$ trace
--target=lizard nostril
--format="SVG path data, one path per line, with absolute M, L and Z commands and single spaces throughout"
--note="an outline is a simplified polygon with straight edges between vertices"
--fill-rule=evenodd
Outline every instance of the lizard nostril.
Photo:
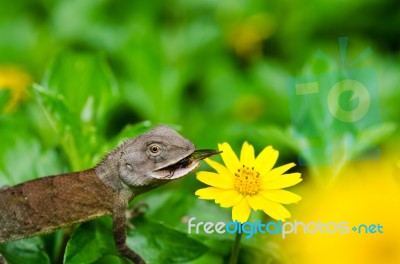
M 126 166 L 128 170 L 133 171 L 133 166 L 128 163 L 127 162 Z

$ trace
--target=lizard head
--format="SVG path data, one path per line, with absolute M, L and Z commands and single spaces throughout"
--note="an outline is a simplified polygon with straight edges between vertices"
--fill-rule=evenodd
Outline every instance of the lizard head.
M 219 152 L 212 150 L 195 150 L 194 144 L 169 127 L 164 125 L 156 127 L 150 131 L 125 142 L 120 148 L 119 171 L 119 176 L 124 183 L 130 187 L 149 186 L 156 186 L 184 176 L 194 171 L 199 165 L 200 160 Z

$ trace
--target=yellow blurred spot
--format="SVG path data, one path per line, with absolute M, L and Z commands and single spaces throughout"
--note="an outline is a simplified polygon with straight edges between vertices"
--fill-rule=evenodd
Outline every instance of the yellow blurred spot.
M 26 98 L 28 86 L 32 83 L 32 79 L 30 75 L 26 72 L 19 68 L 14 66 L 0 66 L 0 90 L 6 90 L 6 89 L 10 90 L 11 97 L 8 103 L 4 106 L 2 110 L 7 113 L 15 109 L 20 101 Z
M 400 169 L 400 161 L 399 159 L 396 163 L 396 168 L 399 169 Z
M 239 56 L 245 57 L 252 54 L 256 53 L 260 53 L 262 48 L 262 41 L 266 39 L 271 36 L 274 30 L 274 19 L 267 13 L 257 13 L 243 21 L 236 24 L 230 29 L 228 39 L 230 44 L 234 49 Z
M 255 121 L 264 113 L 265 109 L 265 104 L 263 100 L 259 97 L 256 95 L 248 94 L 250 95 L 245 95 L 240 97 L 235 103 L 234 108 L 236 118 L 237 117 L 242 121 L 250 123 Z
M 348 264 L 358 263 L 369 264 L 383 263 L 388 264 L 395 264 L 400 263 L 400 230 L 399 221 L 400 189 L 393 176 L 394 161 L 382 161 L 376 162 L 367 162 L 351 164 L 339 176 L 339 180 L 334 187 L 319 192 L 314 186 L 310 186 L 302 192 L 303 199 L 302 203 L 298 205 L 299 211 L 294 213 L 294 219 L 304 222 L 316 222 L 320 221 L 324 223 L 335 222 L 348 222 L 349 234 L 323 234 L 319 233 L 311 234 L 300 233 L 288 235 L 287 239 L 281 241 L 288 253 L 295 262 L 301 264 L 329 264 L 333 263 Z M 375 233 L 371 233 L 364 227 L 360 228 L 360 224 L 371 225 L 382 225 L 383 234 L 378 233 L 375 227 Z M 356 226 L 355 230 L 350 230 Z
M 394 168 L 393 172 L 394 178 L 399 186 L 400 186 L 400 160 L 398 160 L 395 165 Z

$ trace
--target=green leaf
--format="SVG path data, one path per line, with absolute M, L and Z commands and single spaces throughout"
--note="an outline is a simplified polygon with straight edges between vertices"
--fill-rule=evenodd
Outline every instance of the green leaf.
M 42 105 L 54 128 L 60 136 L 60 143 L 69 161 L 72 170 L 82 170 L 94 165 L 95 159 L 93 158 L 99 151 L 104 144 L 103 134 L 112 108 L 118 99 L 119 91 L 111 72 L 103 60 L 101 56 L 89 53 L 85 53 L 66 52 L 58 55 L 49 68 L 44 81 L 44 86 L 34 85 L 35 96 L 38 102 Z
M 147 261 L 154 264 L 157 263 L 179 263 L 196 259 L 205 253 L 208 249 L 205 245 L 189 237 L 186 233 L 178 232 L 163 225 L 143 218 L 138 218 L 133 221 L 135 228 L 131 230 L 129 230 L 127 244 L 138 253 Z
M 360 132 L 357 138 L 357 143 L 354 148 L 352 152 L 352 157 L 356 157 L 361 154 L 369 148 L 374 147 L 378 144 L 382 142 L 390 136 L 397 128 L 397 124 L 393 123 L 383 123 L 383 124 L 372 127 L 369 128 Z
M 74 52 L 65 52 L 59 54 L 54 60 L 46 75 L 44 82 L 44 86 L 57 94 L 62 94 L 64 98 L 65 103 L 70 111 L 74 113 L 74 117 L 84 123 L 91 123 L 101 127 L 102 130 L 106 123 L 109 112 L 116 102 L 119 95 L 119 90 L 113 75 L 101 56 L 92 53 Z
M 258 246 L 254 246 L 242 245 L 240 252 L 239 259 L 239 263 L 290 263 L 290 259 L 288 257 L 286 253 L 281 246 L 277 243 L 266 241 L 262 241 Z
M 210 251 L 201 256 L 201 257 L 191 261 L 185 262 L 183 263 L 188 264 L 201 264 L 218 263 L 224 263 L 223 259 L 223 255 L 222 257 L 221 254 Z
M 268 140 L 268 142 L 274 144 L 290 148 L 291 149 L 296 151 L 300 151 L 298 143 L 297 143 L 295 138 L 293 138 L 291 130 L 291 127 L 284 129 L 274 125 L 269 125 L 267 126 L 260 126 L 257 130 L 257 131 L 260 135 L 264 141 Z
M 137 218 L 132 221 L 134 228 L 128 231 L 127 245 L 131 248 L 146 260 L 152 263 L 175 263 L 193 260 L 199 257 L 207 251 L 207 247 L 201 243 L 193 239 L 189 238 L 187 234 L 173 230 L 163 225 L 144 218 Z M 112 233 L 112 224 L 109 216 L 104 218 L 82 224 L 74 233 L 68 243 L 64 258 L 64 264 L 106 263 L 104 259 L 108 259 L 112 256 L 121 257 L 116 250 Z M 118 263 L 118 259 L 112 259 Z
M 0 87 L 0 115 L 1 114 L 4 112 L 5 108 L 5 107 L 11 98 L 11 95 L 10 90 L 1 89 L 3 87 Z
M 60 143 L 67 156 L 72 170 L 82 170 L 94 165 L 94 156 L 101 148 L 104 144 L 104 140 L 105 126 L 109 119 L 109 115 L 111 111 L 118 99 L 119 91 L 111 72 L 100 56 L 91 53 L 65 52 L 60 54 L 55 58 L 46 75 L 43 86 L 38 85 L 34 85 L 34 89 L 37 101 L 42 105 L 51 123 L 60 137 Z
M 77 118 L 76 114 L 71 111 L 67 104 L 63 95 L 56 92 L 52 91 L 47 88 L 43 86 L 38 84 L 34 84 L 33 87 L 35 94 L 35 96 L 40 105 L 43 107 L 51 122 L 53 126 L 57 131 L 59 133 L 63 132 L 63 129 L 66 129 L 66 127 L 71 126 L 75 130 L 79 128 L 79 118 Z
M 148 211 L 146 211 L 146 217 L 162 223 L 179 231 L 188 232 L 187 222 L 181 220 L 185 218 L 196 217 L 196 221 L 210 221 L 217 222 L 224 221 L 226 222 L 231 221 L 231 210 L 221 208 L 217 205 L 211 202 L 198 199 L 193 193 L 189 193 L 185 191 L 168 190 L 164 190 L 161 192 L 153 192 L 146 195 L 143 200 L 149 207 Z M 220 235 L 222 234 L 207 234 L 201 230 L 201 234 L 215 237 L 220 239 L 232 237 L 228 234 Z M 175 214 L 171 214 L 171 210 L 173 208 Z
M 0 187 L 4 185 L 13 185 L 42 176 L 60 173 L 61 169 L 61 164 L 60 159 L 55 150 L 44 150 L 37 139 L 24 133 L 20 133 L 17 138 L 13 130 L 5 129 L 0 132 L 0 136 L 4 141 L 0 147 L 1 154 L 0 159 Z M 23 162 L 23 166 L 21 166 L 21 162 Z
M 110 254 L 116 254 L 116 251 L 113 237 L 111 229 L 111 220 L 109 217 L 84 223 L 77 228 L 68 242 L 64 257 L 64 264 L 79 264 L 92 263 L 100 258 Z
M 16 241 L 5 244 L 0 244 L 0 253 L 2 253 L 8 262 L 10 264 L 30 263 L 31 264 L 43 264 L 50 263 L 50 259 L 44 249 L 44 244 L 42 239 L 38 237 L 34 237 L 28 239 Z
M 125 259 L 119 256 L 111 255 L 107 255 L 103 257 L 102 257 L 96 261 L 95 260 L 95 264 L 130 264 L 132 263 L 128 260 L 125 260 Z
M 90 124 L 85 124 L 79 121 L 79 117 L 69 109 L 63 96 L 47 89 L 37 84 L 33 86 L 37 100 L 43 107 L 58 135 L 60 135 L 60 143 L 63 148 L 63 150 L 67 156 L 72 170 L 81 170 L 93 165 L 93 156 L 94 154 L 102 143 L 102 138 L 100 138 L 97 132 L 96 127 Z

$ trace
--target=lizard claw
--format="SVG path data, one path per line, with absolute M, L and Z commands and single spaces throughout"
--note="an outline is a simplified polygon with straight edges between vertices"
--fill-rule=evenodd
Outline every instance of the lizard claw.
M 7 189 L 11 186 L 7 185 L 6 185 L 1 187 L 0 186 L 0 191 L 2 191 Z M 0 260 L 1 260 L 1 259 L 0 258 Z
M 134 207 L 130 208 L 125 212 L 127 223 L 128 230 L 129 229 L 133 229 L 135 228 L 131 221 L 132 220 L 143 215 L 148 208 L 149 207 L 147 203 L 145 202 L 138 202 Z
M 4 257 L 0 254 L 0 264 L 7 264 L 7 262 Z

